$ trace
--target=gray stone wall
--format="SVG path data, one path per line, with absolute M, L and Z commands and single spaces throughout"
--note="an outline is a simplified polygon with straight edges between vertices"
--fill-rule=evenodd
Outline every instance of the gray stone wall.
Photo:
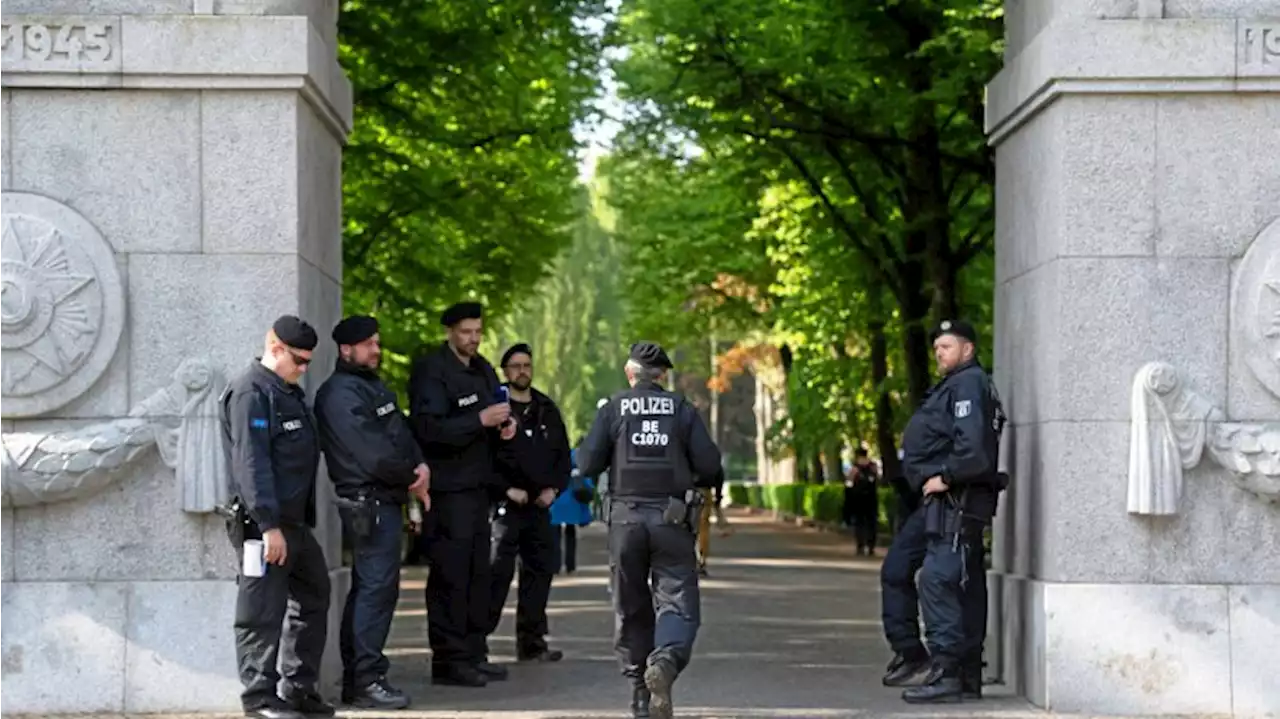
M 3 186 L 5 197 L 5 507 L 3 511 L 3 691 L 6 711 L 35 713 L 235 710 L 239 701 L 231 632 L 236 566 L 220 518 L 184 506 L 184 466 L 172 467 L 155 447 L 143 447 L 105 487 L 32 502 L 14 494 L 35 466 L 19 452 L 21 439 L 114 426 L 175 386 L 175 369 L 195 358 L 231 377 L 260 355 L 265 330 L 280 313 L 300 313 L 325 337 L 305 385 L 312 394 L 336 358 L 327 334 L 341 313 L 341 146 L 350 127 L 350 88 L 335 60 L 337 1 L 12 0 L 4 5 Z M 118 274 L 117 302 L 105 272 L 62 305 L 41 337 L 64 337 L 64 367 L 52 370 L 33 336 L 42 315 L 34 308 L 21 317 L 10 280 L 29 290 L 39 307 L 45 280 L 11 276 L 11 234 L 31 235 L 46 222 L 57 228 L 73 276 L 90 275 L 88 248 L 98 241 Z M 323 475 L 320 538 L 333 569 L 334 596 L 324 689 L 337 692 L 337 619 L 349 580 L 340 563 L 340 536 Z M 34 268 L 39 237 L 23 236 L 15 241 Z M 87 312 L 88 335 L 66 330 L 78 312 Z M 35 368 L 25 380 L 9 373 L 25 361 Z M 84 384 L 71 398 L 54 397 L 62 386 Z M 114 349 L 104 326 L 120 322 Z M 91 366 L 98 353 L 107 355 L 100 370 Z M 75 361 L 73 349 L 92 358 Z
M 1005 68 L 989 87 L 988 128 L 997 151 L 996 378 L 1013 420 L 1014 480 L 998 519 L 992 586 L 994 618 L 989 647 L 1005 677 L 1039 705 L 1057 710 L 1115 714 L 1197 713 L 1236 716 L 1278 716 L 1280 705 L 1269 648 L 1280 635 L 1280 504 L 1242 489 L 1231 472 L 1206 459 L 1188 470 L 1177 514 L 1145 517 L 1126 510 L 1132 432 L 1131 387 L 1138 369 L 1150 361 L 1168 362 L 1187 385 L 1237 423 L 1280 422 L 1280 386 L 1267 387 L 1246 364 L 1242 327 L 1263 318 L 1242 316 L 1235 294 L 1263 291 L 1238 282 L 1245 253 L 1280 225 L 1280 3 L 1233 1 L 1009 2 L 1010 45 Z M 1262 248 L 1251 257 L 1280 281 L 1280 253 Z

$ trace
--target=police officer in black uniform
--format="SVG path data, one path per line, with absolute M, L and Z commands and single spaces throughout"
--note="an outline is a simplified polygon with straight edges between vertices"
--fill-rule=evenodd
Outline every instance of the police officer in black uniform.
M 610 555 L 611 589 L 616 617 L 615 645 L 624 675 L 633 682 L 632 716 L 668 719 L 673 715 L 671 687 L 680 672 L 687 666 L 700 622 L 700 608 L 695 537 L 702 496 L 697 487 L 713 487 L 722 457 L 695 408 L 680 396 L 660 387 L 672 364 L 660 346 L 650 343 L 633 344 L 625 370 L 632 389 L 614 395 L 600 411 L 577 456 L 580 469 L 585 476 L 595 476 L 611 466 L 606 514 Z
M 499 458 L 499 470 L 507 488 L 494 509 L 491 562 L 492 582 L 489 633 L 497 630 L 515 571 L 517 555 L 520 560 L 516 630 L 517 659 L 521 661 L 559 661 L 564 654 L 547 646 L 546 635 L 548 631 L 547 606 L 554 572 L 552 562 L 554 550 L 549 508 L 568 483 L 571 467 L 567 432 L 557 406 L 550 398 L 532 387 L 532 348 L 521 342 L 509 348 L 502 357 L 501 365 L 508 381 L 513 415 L 517 429 L 515 437 L 504 446 Z
M 903 474 L 913 490 L 923 495 L 922 504 L 907 521 L 890 551 L 899 553 L 883 570 L 886 633 L 898 654 L 885 683 L 896 673 L 902 685 L 920 683 L 904 690 L 903 699 L 912 703 L 952 702 L 981 696 L 982 647 L 986 630 L 986 591 L 983 531 L 994 515 L 999 493 L 1007 480 L 997 471 L 999 437 L 1005 418 L 992 382 L 976 358 L 976 332 L 970 324 L 959 321 L 943 321 L 934 333 L 935 354 L 943 379 L 931 389 L 903 433 Z M 905 617 L 915 614 L 890 603 L 912 601 L 909 574 L 921 562 L 919 594 L 925 621 L 929 660 L 909 646 L 908 637 L 917 631 L 902 624 Z
M 236 651 L 240 677 L 244 686 L 242 701 L 246 716 L 267 719 L 295 719 L 304 715 L 333 716 L 334 708 L 323 701 L 315 690 L 326 637 L 330 587 L 327 562 L 311 530 L 316 524 L 315 485 L 320 449 L 315 423 L 298 382 L 309 365 L 318 338 L 311 326 L 293 315 L 280 317 L 267 335 L 263 355 L 230 383 L 221 398 L 223 433 L 237 512 L 229 527 L 238 552 L 245 538 L 263 540 L 266 567 L 260 576 L 239 575 L 235 623 Z M 278 697 L 277 656 L 285 678 Z
M 516 434 L 509 403 L 498 396 L 499 382 L 491 364 L 477 353 L 483 329 L 481 305 L 474 303 L 457 303 L 442 314 L 442 324 L 448 328 L 446 342 L 414 362 L 408 391 L 414 434 L 432 471 L 430 494 L 432 505 L 423 530 L 429 544 L 430 572 L 426 591 L 433 683 L 477 687 L 507 677 L 506 668 L 488 662 L 485 644 L 489 623 L 490 581 L 490 495 L 502 487 L 495 468 L 495 456 L 501 442 L 510 440 Z
M 353 550 L 352 583 L 344 609 L 340 645 L 343 667 L 343 702 L 364 708 L 397 709 L 408 707 L 410 698 L 387 682 L 388 660 L 383 651 L 398 598 L 403 508 L 413 495 L 425 498 L 430 474 L 407 422 L 396 403 L 396 395 L 379 380 L 380 340 L 376 318 L 359 315 L 343 319 L 331 332 L 340 352 L 333 375 L 317 390 L 315 405 L 322 446 L 337 496 L 344 500 L 338 509 Z

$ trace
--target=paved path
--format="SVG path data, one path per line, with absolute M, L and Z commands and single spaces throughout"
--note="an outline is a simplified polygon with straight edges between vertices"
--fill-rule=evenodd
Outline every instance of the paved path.
M 734 536 L 713 538 L 711 577 L 703 582 L 703 624 L 692 664 L 676 685 L 677 717 L 935 717 L 1044 717 L 1021 700 L 1001 697 L 953 707 L 914 709 L 902 703 L 897 691 L 881 687 L 878 681 L 888 657 L 879 626 L 878 560 L 854 556 L 851 541 L 841 536 L 774 523 L 764 518 L 732 513 Z M 557 577 L 549 609 L 553 646 L 566 651 L 566 661 L 553 665 L 512 665 L 510 680 L 479 689 L 430 686 L 421 569 L 407 569 L 389 652 L 394 665 L 390 679 L 415 697 L 415 706 L 405 713 L 342 712 L 353 717 L 540 719 L 626 716 L 630 688 L 618 673 L 611 640 L 613 621 L 609 602 L 603 529 L 595 524 L 580 535 L 580 569 L 573 577 Z M 503 623 L 491 644 L 495 662 L 513 662 L 514 588 Z

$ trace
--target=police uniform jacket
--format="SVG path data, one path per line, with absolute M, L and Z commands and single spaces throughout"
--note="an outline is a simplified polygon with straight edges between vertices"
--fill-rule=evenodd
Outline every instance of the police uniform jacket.
M 929 478 L 940 475 L 954 497 L 964 499 L 966 514 L 990 520 L 996 508 L 999 405 L 987 374 L 975 360 L 958 366 L 931 389 L 909 422 L 903 436 L 903 474 L 912 491 L 918 496 Z
M 411 372 L 409 392 L 413 433 L 432 472 L 431 492 L 452 492 L 477 489 L 492 490 L 501 484 L 496 475 L 494 457 L 500 440 L 498 430 L 483 427 L 480 418 L 480 410 L 498 402 L 496 395 L 500 384 L 490 363 L 478 354 L 465 365 L 445 342 L 440 347 L 416 361 Z
M 693 486 L 712 488 L 721 467 L 721 455 L 695 408 L 682 396 L 665 390 L 655 383 L 638 383 L 634 388 L 614 395 L 598 412 L 595 422 L 578 451 L 579 468 L 584 475 L 594 476 L 610 467 L 609 494 L 612 498 L 657 499 L 680 495 Z
M 384 502 L 403 504 L 407 499 L 407 488 L 417 479 L 414 470 L 424 460 L 407 421 L 398 407 L 395 394 L 380 380 L 375 370 L 339 360 L 333 375 L 317 390 L 315 408 L 326 464 L 337 496 L 355 500 L 361 493 Z
M 549 397 L 535 389 L 531 389 L 532 400 L 525 416 L 519 418 L 516 413 L 517 404 L 513 402 L 513 416 L 518 422 L 516 435 L 510 442 L 504 442 L 498 453 L 498 468 L 503 487 L 522 489 L 534 495 L 551 488 L 558 493 L 563 492 L 568 483 L 572 469 L 567 431 L 558 407 Z
M 230 382 L 221 399 L 223 432 L 233 489 L 260 530 L 265 531 L 282 526 L 315 526 L 315 478 L 320 456 L 320 449 L 314 417 L 305 403 L 305 393 L 300 387 L 288 383 L 256 360 L 250 367 Z

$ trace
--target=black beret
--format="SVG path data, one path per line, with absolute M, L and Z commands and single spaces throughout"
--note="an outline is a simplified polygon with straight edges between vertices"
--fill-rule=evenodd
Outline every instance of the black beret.
M 630 359 L 635 361 L 646 367 L 665 369 L 671 369 L 673 365 L 662 347 L 656 343 L 646 342 L 639 342 L 632 345 L 630 352 Z
M 314 350 L 318 342 L 318 337 L 314 329 L 307 323 L 296 316 L 290 315 L 285 315 L 278 318 L 272 325 L 272 330 L 276 337 L 287 346 L 301 350 L 309 351 Z
M 441 324 L 447 327 L 450 327 L 465 319 L 481 319 L 483 312 L 481 304 L 474 302 L 461 302 L 453 305 L 444 311 L 441 317 Z
M 364 315 L 353 315 L 342 320 L 333 328 L 332 337 L 338 345 L 353 345 L 364 341 L 378 333 L 379 327 L 376 318 Z
M 966 340 L 972 343 L 977 343 L 977 334 L 975 329 L 970 323 L 960 320 L 943 320 L 933 331 L 931 336 L 934 341 L 943 334 L 949 334 Z
M 528 355 L 532 360 L 532 349 L 527 343 L 517 343 L 509 348 L 502 356 L 500 365 L 505 367 L 514 355 L 523 353 Z

